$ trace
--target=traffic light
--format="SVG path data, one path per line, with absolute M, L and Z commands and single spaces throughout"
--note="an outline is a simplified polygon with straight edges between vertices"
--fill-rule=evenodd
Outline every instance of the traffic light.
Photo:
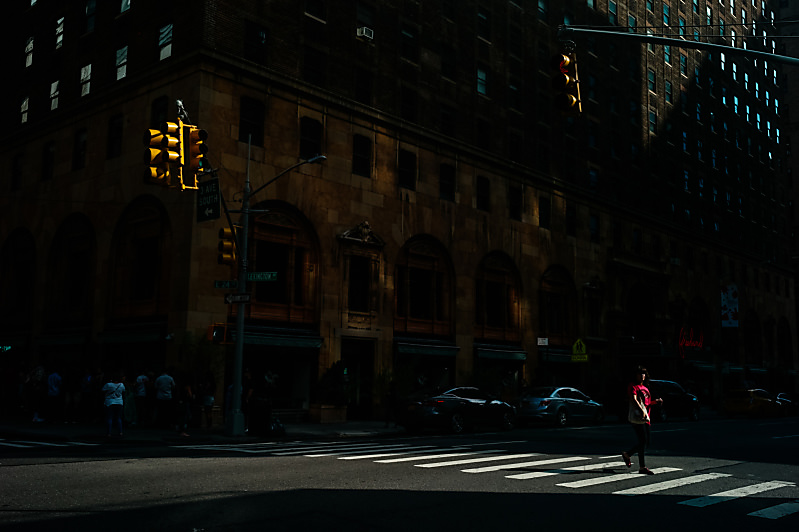
M 183 172 L 183 179 L 181 183 L 181 188 L 198 189 L 198 174 L 207 169 L 207 161 L 205 156 L 208 151 L 206 141 L 208 137 L 207 131 L 199 128 L 193 125 L 183 125 L 183 144 L 184 154 L 183 161 L 184 165 Z
M 227 264 L 232 266 L 236 264 L 237 256 L 236 235 L 232 229 L 224 227 L 219 229 L 219 237 L 220 241 L 218 245 L 218 249 L 219 253 L 218 258 L 218 264 Z
M 227 323 L 215 323 L 209 326 L 207 332 L 207 340 L 215 344 L 226 344 L 230 343 L 227 332 Z
M 580 90 L 577 69 L 577 61 L 575 52 L 557 54 L 553 59 L 553 66 L 555 71 L 553 74 L 553 87 L 555 91 L 555 103 L 558 108 L 565 113 L 571 113 L 576 114 L 581 112 Z
M 177 123 L 166 122 L 162 125 L 160 130 L 148 129 L 143 138 L 146 148 L 144 154 L 144 162 L 148 167 L 145 171 L 144 179 L 146 183 L 153 183 L 165 186 L 173 185 L 174 180 L 181 181 L 181 169 L 183 155 L 181 149 L 182 123 L 179 119 Z M 178 163 L 171 167 L 170 163 Z

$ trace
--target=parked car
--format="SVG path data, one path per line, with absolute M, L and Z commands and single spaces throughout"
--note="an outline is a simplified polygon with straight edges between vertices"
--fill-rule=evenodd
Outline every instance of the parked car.
M 569 387 L 536 387 L 529 390 L 522 396 L 516 418 L 520 421 L 533 421 L 538 420 L 550 422 L 562 427 L 576 420 L 602 422 L 605 416 L 603 405 L 595 401 L 577 389 Z
M 653 404 L 651 408 L 651 419 L 656 422 L 663 422 L 675 417 L 686 417 L 693 421 L 698 421 L 700 416 L 700 403 L 698 398 L 694 395 L 688 392 L 677 382 L 665 380 L 656 380 L 652 379 L 647 384 L 653 399 L 658 398 L 663 398 L 663 404 Z
M 793 395 L 785 393 L 778 393 L 776 397 L 779 407 L 781 415 L 790 416 L 795 416 L 799 415 L 799 402 Z
M 497 399 L 475 387 L 458 387 L 439 394 L 409 401 L 400 416 L 399 423 L 410 431 L 426 428 L 443 428 L 455 433 L 460 433 L 467 429 L 480 425 L 497 426 L 507 431 L 514 427 L 516 411 L 515 407 L 506 402 Z
M 762 389 L 741 389 L 728 391 L 724 399 L 724 411 L 729 414 L 734 415 L 746 415 L 754 417 L 764 417 L 777 416 L 781 414 L 780 407 L 776 397 L 767 391 Z

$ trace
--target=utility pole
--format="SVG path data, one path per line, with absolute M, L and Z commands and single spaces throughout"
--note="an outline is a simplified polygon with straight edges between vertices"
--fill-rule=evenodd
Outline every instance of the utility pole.
M 231 436 L 243 436 L 245 432 L 245 420 L 242 408 L 242 392 L 244 332 L 246 306 L 249 302 L 249 295 L 247 291 L 249 220 L 250 215 L 266 212 L 259 210 L 253 212 L 250 208 L 250 200 L 256 193 L 297 167 L 307 164 L 320 163 L 327 158 L 323 155 L 318 155 L 306 160 L 301 161 L 284 170 L 266 183 L 251 192 L 249 167 L 251 140 L 251 135 L 248 141 L 248 158 L 241 210 L 228 210 L 224 200 L 223 205 L 230 228 L 235 233 L 235 242 L 238 259 L 238 286 L 236 331 L 232 399 L 231 413 L 226 424 L 226 433 Z M 229 213 L 241 213 L 241 229 L 237 234 L 230 220 Z

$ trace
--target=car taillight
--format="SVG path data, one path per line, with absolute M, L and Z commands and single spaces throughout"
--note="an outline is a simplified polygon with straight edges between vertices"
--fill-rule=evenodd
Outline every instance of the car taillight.
M 444 401 L 442 400 L 428 400 L 423 403 L 424 406 L 433 407 L 435 407 L 439 405 L 444 403 Z
M 551 400 L 549 399 L 545 399 L 540 402 L 540 406 L 547 406 L 550 404 Z

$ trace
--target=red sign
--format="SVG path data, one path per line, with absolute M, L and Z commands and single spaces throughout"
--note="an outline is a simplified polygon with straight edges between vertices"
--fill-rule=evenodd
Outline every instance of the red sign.
M 679 335 L 678 344 L 681 359 L 685 357 L 685 347 L 702 348 L 703 346 L 703 333 L 699 331 L 697 339 L 694 336 L 694 331 L 692 328 L 687 330 L 685 328 L 681 328 Z

